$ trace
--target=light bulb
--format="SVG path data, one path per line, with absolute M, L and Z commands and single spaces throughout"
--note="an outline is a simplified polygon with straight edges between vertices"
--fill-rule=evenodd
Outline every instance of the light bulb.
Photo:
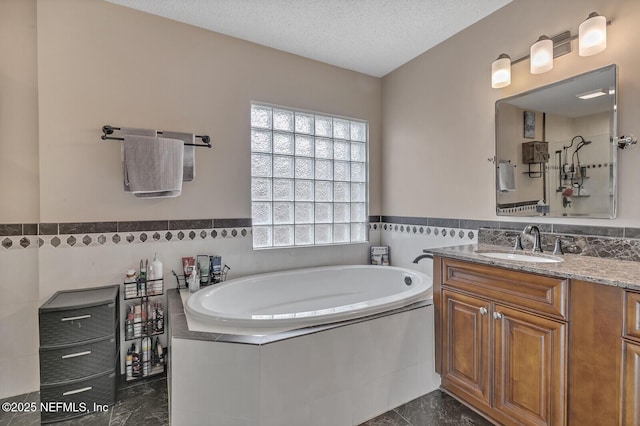
M 537 42 L 532 45 L 530 49 L 530 72 L 533 74 L 538 74 L 546 72 L 553 68 L 553 41 L 544 35 L 539 38 Z
M 590 56 L 599 53 L 605 49 L 607 45 L 607 34 L 606 27 L 607 25 L 606 18 L 597 14 L 596 12 L 592 12 L 586 20 L 579 25 L 579 56 Z
M 508 54 L 501 54 L 492 64 L 492 88 L 502 88 L 507 86 L 511 84 L 511 60 Z

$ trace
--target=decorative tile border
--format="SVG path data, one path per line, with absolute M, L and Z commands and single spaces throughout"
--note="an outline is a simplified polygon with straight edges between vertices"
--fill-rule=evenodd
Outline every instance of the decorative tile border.
M 111 245 L 121 245 L 156 242 L 171 242 L 203 239 L 230 238 L 252 238 L 251 219 L 243 218 L 224 218 L 217 219 L 169 220 L 106 222 L 48 223 L 32 224 L 0 224 L 0 250 L 7 249 L 51 247 L 49 248 L 92 247 Z M 370 216 L 369 229 L 373 231 L 380 229 L 380 216 Z
M 191 229 L 163 231 L 123 232 L 86 233 L 30 236 L 0 236 L 0 246 L 4 249 L 37 248 L 68 248 L 109 246 L 161 242 L 167 242 L 188 241 L 208 239 L 222 239 L 251 238 L 251 228 L 210 228 L 206 229 Z
M 159 220 L 144 221 L 53 223 L 0 224 L 0 250 L 6 249 L 36 248 L 45 246 L 56 247 L 82 247 L 101 246 L 107 244 L 122 244 L 192 240 L 199 238 L 251 238 L 251 218 L 224 218 L 220 219 Z M 580 252 L 617 253 L 621 251 L 613 246 L 614 242 L 633 245 L 640 242 L 640 228 L 632 228 L 544 223 L 461 219 L 445 218 L 392 216 L 369 216 L 369 231 L 402 232 L 419 235 L 421 234 L 473 240 L 481 227 L 496 231 L 521 231 L 527 224 L 536 224 L 542 233 L 590 237 L 579 240 L 584 242 Z M 586 249 L 591 242 L 601 249 Z M 609 241 L 604 246 L 602 241 Z
M 444 238 L 461 240 L 461 243 L 472 240 L 476 237 L 477 233 L 474 229 L 465 229 L 442 226 L 433 226 L 417 225 L 397 223 L 381 223 L 381 230 L 385 232 L 403 233 L 412 235 L 425 236 L 432 236 Z

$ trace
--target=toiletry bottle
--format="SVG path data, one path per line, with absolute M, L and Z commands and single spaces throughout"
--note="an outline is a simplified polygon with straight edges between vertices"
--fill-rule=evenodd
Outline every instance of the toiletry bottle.
M 162 294 L 163 290 L 163 265 L 159 258 L 157 253 L 155 253 L 153 261 L 151 266 L 153 271 L 153 279 L 155 280 L 152 285 L 154 289 L 154 294 Z
M 139 377 L 141 374 L 141 368 L 140 355 L 137 350 L 136 344 L 134 343 L 133 343 L 131 348 L 132 358 L 132 376 L 135 377 Z
M 132 361 L 133 357 L 132 354 L 131 349 L 128 349 L 126 356 L 126 376 L 127 380 L 131 379 L 132 377 L 133 372 L 132 367 Z
M 163 364 L 163 349 L 161 345 L 158 337 L 156 337 L 155 351 L 156 353 L 157 359 L 159 364 Z
M 143 377 L 149 375 L 150 360 L 151 340 L 148 336 L 142 339 L 142 361 Z
M 125 298 L 131 298 L 137 296 L 137 283 L 136 270 L 131 269 L 126 272 L 125 279 L 124 284 L 125 282 L 124 290 L 125 288 Z
M 153 302 L 150 308 L 149 314 L 150 316 L 150 326 L 149 328 L 151 333 L 154 334 L 157 332 L 156 315 L 157 311 L 156 304 L 157 303 Z
M 192 294 L 198 291 L 200 286 L 199 273 L 195 265 L 194 266 L 191 275 L 188 280 L 189 282 L 189 290 Z
M 160 300 L 157 304 L 156 321 L 157 325 L 156 328 L 158 333 L 162 333 L 163 332 L 164 324 L 164 315 L 161 301 Z
M 140 261 L 140 271 L 139 276 L 140 288 L 138 296 L 145 296 L 146 294 L 147 269 L 144 264 L 142 258 Z
M 147 306 L 145 302 L 143 302 L 145 301 L 141 302 L 141 318 L 142 330 L 142 334 L 146 334 L 147 332 Z
M 134 334 L 134 312 L 133 307 L 131 304 L 128 308 L 127 317 L 125 323 L 126 324 L 125 329 L 125 333 L 126 339 L 130 339 L 133 338 Z

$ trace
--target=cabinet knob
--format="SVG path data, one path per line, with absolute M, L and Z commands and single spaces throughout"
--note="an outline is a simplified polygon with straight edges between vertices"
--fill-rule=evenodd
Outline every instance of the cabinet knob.
M 493 314 L 493 318 L 496 319 L 501 319 L 503 318 L 503 314 L 499 312 L 494 312 Z
M 479 313 L 482 315 L 486 315 L 488 312 L 487 308 L 483 307 L 480 307 L 479 309 Z

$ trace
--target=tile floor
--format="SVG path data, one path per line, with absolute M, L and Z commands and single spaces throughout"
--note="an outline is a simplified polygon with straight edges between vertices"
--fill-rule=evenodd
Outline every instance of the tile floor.
M 120 388 L 116 404 L 107 412 L 92 414 L 54 424 L 58 426 L 113 426 L 136 425 L 152 425 L 156 426 L 169 425 L 168 412 L 168 397 L 166 380 L 164 377 L 130 384 Z M 40 425 L 40 412 L 26 413 L 6 413 L 0 410 L 0 426 Z M 39 402 L 39 391 L 6 399 L 1 401 L 20 402 Z
M 159 378 L 141 383 L 136 383 L 120 389 L 117 403 L 107 412 L 88 415 L 56 424 L 60 426 L 104 426 L 149 425 L 157 426 L 169 425 L 166 378 Z M 362 426 L 437 426 L 444 425 L 467 426 L 482 426 L 492 424 L 448 395 L 440 391 L 436 390 L 385 413 L 361 425 Z M 27 413 L 13 414 L 0 411 L 0 426 L 40 425 L 40 413 Z M 5 399 L 0 402 L 39 402 L 39 392 L 27 394 Z
M 488 426 L 492 424 L 481 416 L 465 406 L 449 395 L 439 390 L 431 392 L 394 409 L 383 414 L 359 426 L 439 426 L 444 425 L 467 426 Z

